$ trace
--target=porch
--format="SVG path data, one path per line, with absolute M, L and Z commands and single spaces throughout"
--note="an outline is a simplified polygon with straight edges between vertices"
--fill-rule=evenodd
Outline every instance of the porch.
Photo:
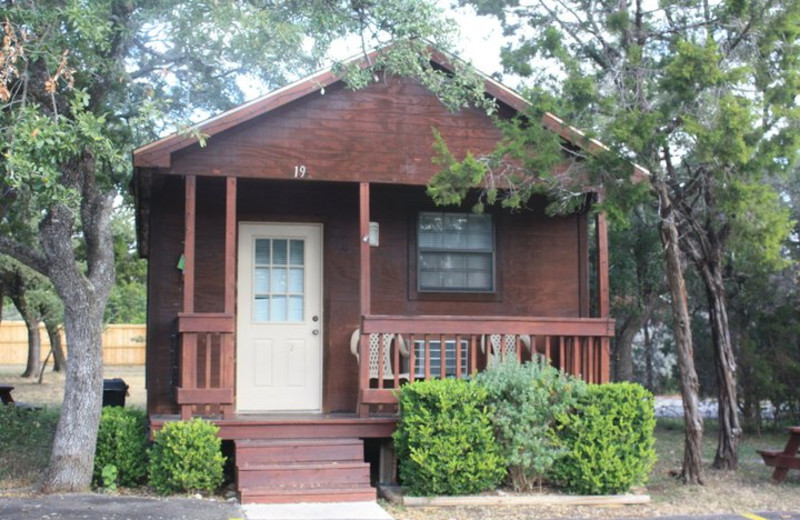
M 359 385 L 358 418 L 393 414 L 396 401 L 395 390 L 405 384 L 417 381 L 450 377 L 468 378 L 500 359 L 514 358 L 523 363 L 541 355 L 558 369 L 592 383 L 603 383 L 609 380 L 610 339 L 614 336 L 614 320 L 607 318 L 536 318 L 489 316 L 421 316 L 411 317 L 378 315 L 364 317 L 358 332 Z M 233 317 L 214 314 L 183 314 L 178 319 L 182 347 L 180 358 L 180 385 L 176 389 L 176 398 L 181 407 L 181 419 L 187 419 L 194 415 L 221 416 L 220 425 L 233 431 L 232 426 L 239 416 L 234 413 Z
M 352 332 L 351 351 L 358 360 L 357 401 L 351 409 L 361 418 L 394 413 L 395 390 L 404 384 L 420 380 L 449 377 L 470 377 L 497 360 L 512 356 L 523 362 L 542 355 L 555 367 L 593 383 L 608 382 L 610 340 L 614 334 L 614 320 L 609 317 L 606 222 L 602 212 L 595 219 L 595 284 L 592 296 L 587 284 L 589 267 L 586 231 L 578 231 L 578 299 L 581 303 L 566 317 L 480 314 L 438 315 L 380 314 L 373 312 L 373 253 L 380 251 L 370 246 L 371 183 L 362 182 L 353 187 L 358 189 L 358 246 L 357 289 L 358 321 L 346 333 Z M 187 174 L 184 185 L 184 249 L 182 309 L 176 320 L 177 357 L 174 395 L 182 420 L 196 415 L 233 420 L 236 416 L 236 277 L 238 211 L 237 178 L 224 178 L 224 192 L 214 194 L 224 204 L 219 214 L 224 215 L 224 244 L 220 255 L 223 277 L 222 312 L 199 312 L 195 310 L 197 177 Z M 318 321 L 309 322 L 316 336 L 321 322 L 322 330 L 346 327 L 329 314 Z M 342 340 L 327 339 L 340 364 L 347 350 Z M 348 374 L 326 370 L 326 377 L 347 378 Z M 505 309 L 505 302 L 495 300 L 492 309 Z M 577 219 L 579 229 L 588 225 L 586 220 Z M 590 313 L 590 298 L 595 300 L 593 317 Z M 463 302 L 456 301 L 448 307 L 458 309 Z M 439 308 L 447 308 L 446 302 L 440 302 Z M 322 412 L 337 410 L 323 407 Z

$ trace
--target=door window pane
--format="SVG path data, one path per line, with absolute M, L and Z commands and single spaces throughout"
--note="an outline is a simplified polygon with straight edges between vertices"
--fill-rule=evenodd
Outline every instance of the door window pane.
M 287 280 L 287 270 L 284 268 L 273 268 L 271 272 L 271 285 L 273 293 L 286 293 L 288 281 Z
M 276 296 L 278 295 L 272 297 L 271 301 L 270 312 L 270 321 L 274 322 L 279 321 L 286 321 L 287 313 L 287 296 Z
M 287 240 L 282 240 L 276 239 L 273 240 L 272 261 L 273 265 L 285 265 L 288 263 Z
M 288 292 L 293 293 L 303 293 L 304 289 L 304 270 L 301 268 L 292 268 L 289 272 L 289 281 Z
M 303 321 L 304 315 L 303 309 L 304 305 L 304 296 L 290 296 L 289 299 L 288 322 L 296 322 Z
M 304 265 L 304 242 L 301 240 L 290 240 L 290 265 Z
M 269 297 L 257 297 L 254 301 L 253 308 L 253 321 L 259 323 L 269 322 Z
M 259 294 L 264 294 L 270 292 L 270 272 L 269 268 L 260 267 L 256 267 L 254 275 L 254 293 Z
M 268 239 L 255 239 L 255 263 L 262 265 L 270 263 L 270 253 L 271 241 Z

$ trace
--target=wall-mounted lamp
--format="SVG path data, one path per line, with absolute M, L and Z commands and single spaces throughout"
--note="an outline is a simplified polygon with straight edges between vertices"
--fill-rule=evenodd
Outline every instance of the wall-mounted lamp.
M 369 231 L 368 242 L 371 247 L 378 247 L 379 243 L 380 227 L 378 222 L 369 222 Z

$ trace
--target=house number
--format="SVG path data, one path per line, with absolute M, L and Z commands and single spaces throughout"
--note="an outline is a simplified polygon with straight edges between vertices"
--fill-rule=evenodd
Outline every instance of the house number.
M 305 165 L 296 165 L 294 168 L 294 178 L 299 179 L 301 179 L 305 177 L 307 172 L 307 169 Z

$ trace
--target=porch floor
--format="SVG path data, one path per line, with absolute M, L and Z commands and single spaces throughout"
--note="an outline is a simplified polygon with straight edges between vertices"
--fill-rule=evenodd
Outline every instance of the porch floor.
M 355 413 L 237 413 L 233 419 L 224 419 L 220 417 L 207 418 L 220 428 L 219 436 L 224 440 L 271 438 L 389 438 L 395 430 L 398 419 L 396 415 L 360 417 Z M 180 414 L 150 414 L 150 424 L 153 431 L 159 430 L 165 423 L 180 420 Z

